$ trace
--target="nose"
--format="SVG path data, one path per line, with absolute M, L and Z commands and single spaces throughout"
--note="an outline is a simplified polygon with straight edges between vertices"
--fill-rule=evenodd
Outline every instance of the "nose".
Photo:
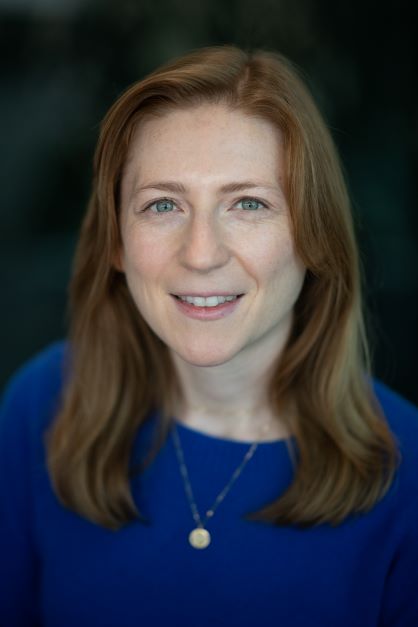
M 187 268 L 195 271 L 206 272 L 226 264 L 229 258 L 230 254 L 225 242 L 225 235 L 222 231 L 222 227 L 214 214 L 210 211 L 206 212 L 196 212 L 191 218 L 189 223 L 182 234 L 182 239 L 180 251 L 180 261 Z

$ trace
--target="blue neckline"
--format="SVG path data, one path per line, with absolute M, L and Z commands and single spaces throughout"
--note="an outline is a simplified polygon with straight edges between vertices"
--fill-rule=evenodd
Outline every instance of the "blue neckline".
M 174 416 L 173 420 L 177 428 L 184 433 L 187 433 L 191 436 L 195 436 L 206 440 L 210 440 L 221 444 L 242 447 L 249 447 L 255 442 L 251 440 L 245 441 L 240 441 L 221 437 L 206 433 L 179 422 Z M 258 442 L 258 446 L 267 447 L 273 447 L 282 446 L 292 441 L 296 442 L 296 438 L 293 435 L 287 438 L 282 438 L 270 441 Z

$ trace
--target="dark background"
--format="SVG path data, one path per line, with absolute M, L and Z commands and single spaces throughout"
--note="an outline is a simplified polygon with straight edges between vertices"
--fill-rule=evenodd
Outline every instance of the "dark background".
M 418 330 L 417 275 L 417 176 L 418 144 L 416 22 L 401 3 L 291 0 L 280 1 L 266 0 L 163 0 L 148 2 L 128 0 L 0 0 L 0 95 L 1 171 L 0 256 L 2 306 L 0 310 L 0 386 L 22 362 L 52 341 L 66 336 L 65 310 L 72 255 L 90 190 L 91 164 L 100 121 L 111 104 L 128 85 L 171 58 L 201 46 L 230 43 L 281 51 L 299 65 L 330 127 L 341 154 L 349 186 L 367 287 L 366 297 L 376 376 L 418 405 L 415 362 Z

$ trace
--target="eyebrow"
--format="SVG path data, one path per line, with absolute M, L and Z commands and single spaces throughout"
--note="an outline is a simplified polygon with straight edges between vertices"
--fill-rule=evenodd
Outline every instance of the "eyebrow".
M 165 181 L 158 181 L 156 182 L 152 182 L 148 184 L 135 187 L 132 195 L 135 196 L 141 192 L 148 189 L 154 189 L 176 193 L 185 193 L 189 190 L 182 184 L 177 182 Z M 218 190 L 223 193 L 230 193 L 255 188 L 261 188 L 280 192 L 279 186 L 270 185 L 261 182 L 245 181 L 239 182 L 231 182 L 221 186 Z

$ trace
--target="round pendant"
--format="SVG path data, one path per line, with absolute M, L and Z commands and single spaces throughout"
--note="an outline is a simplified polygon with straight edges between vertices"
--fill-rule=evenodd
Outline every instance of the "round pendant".
M 207 547 L 211 542 L 211 538 L 209 533 L 206 529 L 202 528 L 195 528 L 189 535 L 189 541 L 192 546 L 197 549 L 203 549 Z

